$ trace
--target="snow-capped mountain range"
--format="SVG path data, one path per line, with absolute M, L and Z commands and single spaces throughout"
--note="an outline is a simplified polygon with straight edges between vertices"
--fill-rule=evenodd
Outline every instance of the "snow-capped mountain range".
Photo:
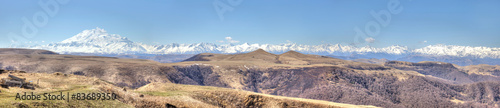
M 241 53 L 253 51 L 260 48 L 273 53 L 280 53 L 292 50 L 304 53 L 311 54 L 347 56 L 354 54 L 358 55 L 375 54 L 384 54 L 398 56 L 417 54 L 422 55 L 445 56 L 467 57 L 480 58 L 487 58 L 500 59 L 500 48 L 484 47 L 457 46 L 455 45 L 432 45 L 417 49 L 410 49 L 405 46 L 391 46 L 383 48 L 376 48 L 368 46 L 362 47 L 357 47 L 348 45 L 334 44 L 310 45 L 305 45 L 290 43 L 276 45 L 270 44 L 253 44 L 245 43 L 237 45 L 227 44 L 221 45 L 209 43 L 179 44 L 175 43 L 164 45 L 150 45 L 131 41 L 126 38 L 116 34 L 110 34 L 103 29 L 98 28 L 90 30 L 86 30 L 76 35 L 61 42 L 53 43 L 45 45 L 39 45 L 24 47 L 21 48 L 40 49 L 45 49 L 65 54 L 70 53 L 88 53 L 111 54 L 186 54 L 209 53 Z

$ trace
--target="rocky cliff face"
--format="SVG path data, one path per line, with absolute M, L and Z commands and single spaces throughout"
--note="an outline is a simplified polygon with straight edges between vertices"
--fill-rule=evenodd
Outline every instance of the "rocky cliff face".
M 369 74 L 357 72 L 358 70 L 335 67 L 320 67 L 296 69 L 284 69 L 244 70 L 237 70 L 242 76 L 239 86 L 232 86 L 218 77 L 223 75 L 210 69 L 211 67 L 190 66 L 190 67 L 177 68 L 183 70 L 190 70 L 191 73 L 213 73 L 195 77 L 183 77 L 198 79 L 197 84 L 200 85 L 236 88 L 244 90 L 276 95 L 324 100 L 336 102 L 365 105 L 372 105 L 384 107 L 451 107 L 486 106 L 490 105 L 495 106 L 498 102 L 498 92 L 494 92 L 498 89 L 498 82 L 482 83 L 476 83 L 464 85 L 457 85 L 440 82 L 438 79 L 419 76 L 413 76 L 401 81 L 395 76 L 380 74 Z M 453 99 L 459 100 L 465 102 L 462 104 L 453 103 Z M 497 96 L 489 99 L 483 96 Z M 178 82 L 173 79 L 172 82 Z M 489 104 L 482 104 L 483 102 Z

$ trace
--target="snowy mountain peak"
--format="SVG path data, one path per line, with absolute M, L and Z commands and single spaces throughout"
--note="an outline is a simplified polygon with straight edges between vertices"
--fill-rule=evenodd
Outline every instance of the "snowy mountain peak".
M 100 44 L 118 42 L 132 42 L 126 38 L 116 34 L 108 34 L 105 30 L 98 27 L 96 29 L 86 30 L 85 30 L 78 34 L 61 42 L 62 43 L 83 43 Z
M 371 46 L 358 47 L 351 45 L 332 44 L 310 45 L 306 45 L 294 43 L 274 44 L 251 44 L 247 43 L 239 44 L 224 44 L 220 45 L 212 43 L 205 43 L 183 44 L 174 43 L 162 45 L 150 45 L 131 41 L 126 38 L 116 34 L 110 34 L 103 29 L 99 28 L 89 30 L 85 30 L 78 34 L 61 42 L 45 45 L 41 45 L 25 47 L 23 46 L 18 48 L 46 49 L 60 53 L 101 53 L 112 54 L 129 53 L 152 54 L 186 54 L 209 53 L 242 53 L 249 52 L 260 49 L 273 53 L 283 53 L 292 50 L 309 54 L 332 55 L 348 56 L 353 54 L 358 55 L 367 55 L 371 54 L 380 55 L 389 55 L 383 57 L 396 57 L 417 54 L 421 55 L 444 56 L 468 57 L 481 58 L 500 58 L 500 48 L 488 47 L 472 47 L 468 46 L 446 45 L 441 44 L 429 46 L 417 49 L 410 49 L 406 46 L 395 45 L 382 48 L 371 47 Z
M 455 45 L 447 45 L 440 44 L 436 45 L 431 45 L 421 48 L 413 50 L 414 53 L 426 54 L 431 55 L 444 55 L 451 56 L 468 57 L 472 57 L 487 58 L 485 57 L 492 58 L 500 58 L 500 48 L 482 47 L 459 46 Z
M 125 37 L 121 37 L 120 35 L 114 34 L 110 34 L 103 29 L 98 27 L 90 30 L 85 30 L 80 33 L 61 42 L 46 45 L 32 46 L 28 48 L 41 49 L 46 49 L 54 51 L 61 53 L 70 53 L 74 52 L 85 53 L 145 53 L 148 51 L 142 46 L 150 46 L 144 44 L 132 42 Z

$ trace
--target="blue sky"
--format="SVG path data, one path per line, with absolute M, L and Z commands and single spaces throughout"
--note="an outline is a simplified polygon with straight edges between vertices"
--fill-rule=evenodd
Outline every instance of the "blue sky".
M 439 44 L 477 46 L 500 47 L 500 0 L 494 0 L 375 0 L 316 0 L 312 1 L 294 0 L 239 0 L 240 2 L 229 3 L 225 0 L 152 0 L 148 1 L 122 0 L 107 1 L 99 0 L 60 0 L 69 2 L 61 4 L 55 0 L 2 0 L 0 4 L 0 47 L 7 47 L 12 43 L 8 33 L 16 34 L 11 36 L 25 44 L 30 41 L 34 44 L 44 44 L 61 41 L 77 34 L 84 30 L 99 27 L 104 29 L 113 34 L 118 34 L 134 41 L 153 44 L 188 43 L 197 43 L 202 42 L 223 44 L 216 41 L 227 41 L 224 37 L 231 37 L 234 41 L 265 44 L 277 44 L 290 42 L 311 45 L 340 43 L 346 45 L 385 47 L 392 45 L 402 45 L 417 48 L 429 45 Z M 380 17 L 386 21 L 390 21 L 384 26 L 369 12 L 373 11 L 379 14 L 383 11 L 389 11 L 388 4 L 398 3 L 395 7 L 403 9 L 398 13 L 389 13 L 392 19 L 388 20 L 386 16 Z M 44 17 L 36 17 L 40 23 L 34 27 L 39 31 L 30 35 L 23 35 L 23 28 L 26 24 L 23 18 L 33 23 L 33 16 L 42 16 L 46 15 L 47 22 L 43 22 Z M 50 2 L 57 3 L 58 11 L 51 14 L 43 9 L 38 2 Z M 233 11 L 224 11 L 221 18 L 213 4 L 224 5 Z M 365 36 L 356 36 L 355 27 L 365 32 Z M 370 36 L 365 28 L 366 25 L 372 33 Z

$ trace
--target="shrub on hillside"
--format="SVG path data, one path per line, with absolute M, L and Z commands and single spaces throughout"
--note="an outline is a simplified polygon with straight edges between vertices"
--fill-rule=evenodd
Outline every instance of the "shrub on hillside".
M 51 68 L 52 72 L 60 72 L 64 73 L 65 71 L 69 70 L 69 67 L 67 65 L 63 65 L 61 64 L 59 65 L 53 65 Z
M 7 70 L 17 70 L 17 68 L 13 66 L 8 66 L 4 69 Z
M 89 66 L 84 70 L 86 70 L 89 76 L 95 76 L 100 77 L 104 75 L 105 71 L 105 70 L 102 66 L 96 65 L 91 65 L 93 66 Z
M 84 76 L 86 74 L 81 71 L 75 71 L 77 72 L 72 72 L 73 75 L 80 75 Z

